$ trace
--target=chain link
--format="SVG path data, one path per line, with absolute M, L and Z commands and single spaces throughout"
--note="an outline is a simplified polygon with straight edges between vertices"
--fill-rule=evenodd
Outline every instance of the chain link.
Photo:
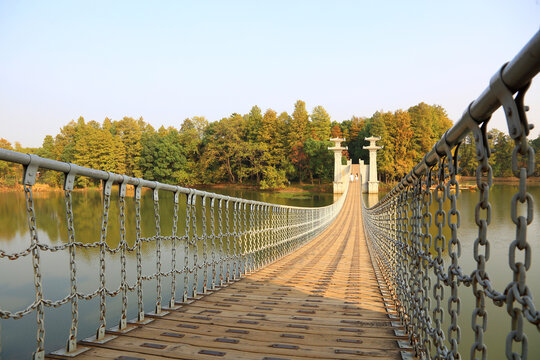
M 193 279 L 192 296 L 194 299 L 197 295 L 199 266 L 198 259 L 198 241 L 199 239 L 197 226 L 196 205 L 196 196 L 194 193 L 191 198 L 191 209 L 192 231 L 192 239 L 190 243 L 193 247 L 193 268 L 189 270 L 193 273 Z
M 137 288 L 138 307 L 138 311 L 137 320 L 139 322 L 143 322 L 145 317 L 144 311 L 143 294 L 142 267 L 142 250 L 141 215 L 141 186 L 137 185 L 134 192 L 135 206 L 135 212 L 136 234 L 135 246 L 136 250 L 137 282 L 136 288 Z
M 110 202 L 112 183 L 111 177 L 109 174 L 109 180 L 103 182 L 103 204 L 102 221 L 99 245 L 100 251 L 100 264 L 99 273 L 100 283 L 98 291 L 100 295 L 100 315 L 99 326 L 96 333 L 96 340 L 101 340 L 105 338 L 106 324 L 106 298 L 107 294 L 106 289 L 106 281 L 105 277 L 106 265 L 105 261 L 107 232 Z
M 506 339 L 506 355 L 508 359 L 526 359 L 528 352 L 528 336 L 523 332 L 524 312 L 530 321 L 540 329 L 540 319 L 534 305 L 529 287 L 527 286 L 526 275 L 531 265 L 532 251 L 527 239 L 527 228 L 533 221 L 534 200 L 527 190 L 527 178 L 533 175 L 535 168 L 535 154 L 532 146 L 528 143 L 527 138 L 530 128 L 525 115 L 525 108 L 523 104 L 523 97 L 530 84 L 519 90 L 515 100 L 515 104 L 519 115 L 517 119 L 510 112 L 506 111 L 508 123 L 514 125 L 514 129 L 519 129 L 510 134 L 516 143 L 512 153 L 512 171 L 519 180 L 519 186 L 511 201 L 511 218 L 516 227 L 516 237 L 511 243 L 509 249 L 509 266 L 513 273 L 513 280 L 505 290 L 507 311 L 511 318 L 511 329 Z M 525 216 L 518 215 L 520 206 L 525 206 Z M 513 351 L 514 345 L 521 348 L 521 354 Z M 508 104 L 502 103 L 506 110 Z
M 66 348 L 68 352 L 74 351 L 76 349 L 76 345 L 78 322 L 78 302 L 77 291 L 76 272 L 75 245 L 74 247 L 75 239 L 75 235 L 73 214 L 72 205 L 72 195 L 70 189 L 66 189 L 65 192 L 66 219 L 68 235 L 68 243 L 70 244 L 69 251 L 70 273 L 70 283 L 71 309 L 72 319 L 69 337 Z
M 120 244 L 119 242 L 121 267 L 120 282 L 120 286 L 122 294 L 122 307 L 120 319 L 118 327 L 120 331 L 127 328 L 127 311 L 128 305 L 127 290 L 128 292 L 127 284 L 126 261 L 126 253 L 127 249 L 125 221 L 125 200 L 127 183 L 126 185 L 125 177 L 123 182 L 119 184 L 119 207 L 120 229 Z
M 26 211 L 31 240 L 31 247 L 33 244 L 32 255 L 32 262 L 34 277 L 34 283 L 36 299 L 33 305 L 35 304 L 37 325 L 37 348 L 33 358 L 41 358 L 44 353 L 44 338 L 45 334 L 44 321 L 44 308 L 42 286 L 42 279 L 40 265 L 40 253 L 39 249 L 36 245 L 39 243 L 37 229 L 36 219 L 33 199 L 32 188 L 31 186 L 24 184 L 24 188 L 26 203 Z
M 177 243 L 178 219 L 179 197 L 179 193 L 177 190 L 174 194 L 173 215 L 172 233 L 171 256 L 171 267 L 172 271 L 171 284 L 171 294 L 169 304 L 170 309 L 175 307 L 176 289 L 176 277 L 177 273 L 176 268 L 176 257 Z

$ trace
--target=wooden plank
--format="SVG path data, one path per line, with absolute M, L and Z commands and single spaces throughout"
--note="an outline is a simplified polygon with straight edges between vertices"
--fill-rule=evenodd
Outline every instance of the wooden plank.
M 201 356 L 201 350 L 213 351 L 224 353 L 222 355 L 215 358 L 253 359 L 257 355 L 261 358 L 265 356 L 305 358 L 318 359 L 338 358 L 343 359 L 356 359 L 360 355 L 365 358 L 394 359 L 399 359 L 399 350 L 390 351 L 386 349 L 380 350 L 362 350 L 357 354 L 335 353 L 342 347 L 328 348 L 324 348 L 324 352 L 318 352 L 319 349 L 308 345 L 297 345 L 287 344 L 283 341 L 274 343 L 266 343 L 265 346 L 245 346 L 241 343 L 235 344 L 210 341 L 202 339 L 195 345 L 188 343 L 178 341 L 162 340 L 153 339 L 151 344 L 158 345 L 162 345 L 159 347 L 141 346 L 149 343 L 149 339 L 143 339 L 131 336 L 121 336 L 107 343 L 99 345 L 100 348 L 119 350 L 127 352 L 132 352 L 136 351 L 137 356 L 144 356 L 149 355 L 166 357 L 171 358 L 208 359 L 208 356 Z M 287 345 L 282 347 L 274 345 Z
M 196 329 L 192 329 L 173 327 L 169 329 L 149 327 L 149 326 L 130 333 L 129 336 L 145 339 L 153 339 L 167 341 L 173 341 L 175 337 L 170 335 L 172 333 L 183 335 L 178 338 L 178 342 L 194 344 L 205 344 L 216 339 L 221 338 L 241 339 L 244 344 L 252 344 L 258 346 L 263 343 L 269 344 L 278 342 L 307 345 L 318 348 L 325 348 L 329 346 L 351 348 L 374 349 L 386 349 L 395 345 L 395 338 L 361 337 L 352 333 L 345 333 L 334 336 L 329 336 L 329 334 L 317 334 L 308 332 L 302 333 L 290 328 L 285 328 L 281 331 L 262 331 L 241 329 L 233 326 L 229 327 L 209 326 L 202 325 Z M 354 342 L 348 342 L 338 341 L 339 339 L 358 340 Z

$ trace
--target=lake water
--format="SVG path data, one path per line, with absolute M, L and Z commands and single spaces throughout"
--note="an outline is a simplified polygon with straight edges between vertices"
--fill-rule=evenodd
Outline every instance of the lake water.
M 508 247 L 515 235 L 515 228 L 509 217 L 509 203 L 518 186 L 498 185 L 493 187 L 490 199 L 493 207 L 492 222 L 487 233 L 491 244 L 491 256 L 487 268 L 495 288 L 500 291 L 513 279 L 508 266 Z M 34 300 L 34 292 L 31 256 L 15 261 L 0 259 L 0 308 L 12 311 L 24 309 Z M 10 253 L 25 249 L 29 243 L 28 227 L 25 211 L 24 193 L 0 193 L 0 248 Z M 34 194 L 40 242 L 52 245 L 67 243 L 66 217 L 63 193 L 50 192 Z M 1 359 L 28 358 L 35 347 L 36 321 L 34 312 L 20 320 L 1 320 Z M 75 216 L 75 229 L 77 241 L 88 243 L 98 241 L 101 222 L 101 196 L 99 191 L 73 192 L 73 208 Z M 66 251 L 54 253 L 41 253 L 44 296 L 49 299 L 60 299 L 69 294 L 69 263 Z M 461 265 L 465 273 L 470 273 L 476 266 L 472 258 L 472 244 L 477 235 L 477 228 L 474 222 L 474 209 L 478 196 L 477 192 L 462 191 L 458 200 L 461 217 L 459 236 L 462 246 Z M 334 202 L 334 195 L 328 194 L 259 192 L 246 190 L 216 189 L 212 191 L 232 196 L 296 206 L 322 206 Z M 540 187 L 536 186 L 529 189 L 536 201 L 534 210 L 536 217 L 528 229 L 528 239 L 532 249 L 532 264 L 527 277 L 537 308 L 540 308 L 540 242 L 539 208 Z M 69 303 L 57 309 L 45 309 L 46 337 L 46 352 L 65 347 L 71 319 L 70 307 Z M 490 359 L 504 358 L 504 342 L 510 327 L 510 320 L 505 308 L 497 308 L 487 300 L 489 317 L 486 338 L 491 345 L 488 349 Z M 79 291 L 90 293 L 99 286 L 99 252 L 95 249 L 77 250 L 77 278 Z M 470 322 L 474 301 L 471 289 L 461 285 L 459 294 L 462 299 L 460 322 L 462 334 L 460 349 L 465 358 L 469 358 L 469 350 L 473 340 Z M 99 323 L 99 299 L 79 302 L 79 339 L 93 335 Z M 144 192 L 142 203 L 142 237 L 152 237 L 155 232 L 154 212 L 151 192 Z M 160 214 L 162 235 L 170 235 L 172 230 L 172 194 L 160 191 Z M 118 194 L 113 192 L 108 229 L 108 243 L 115 248 L 119 243 L 120 223 L 118 216 Z M 108 288 L 113 289 L 119 286 L 119 265 L 118 256 L 108 254 L 106 275 Z M 526 323 L 525 330 L 528 336 L 529 348 L 529 359 L 540 359 L 540 335 L 536 328 Z M 126 201 L 126 237 L 129 245 L 133 244 L 135 236 L 134 202 L 130 196 Z M 121 305 L 120 296 L 107 299 L 107 327 L 117 326 Z M 143 249 L 143 274 L 155 272 L 155 247 L 146 245 Z M 154 311 L 156 281 L 148 281 L 144 287 L 145 311 Z M 130 254 L 127 258 L 128 280 L 132 284 L 135 278 L 135 257 Z M 134 295 L 129 295 L 128 320 L 136 317 L 137 300 Z M 170 290 L 170 280 L 163 280 L 163 303 L 167 303 Z M 180 206 L 179 233 L 183 234 L 185 204 L 181 201 Z M 168 247 L 164 245 L 164 264 L 170 262 Z M 177 300 L 184 282 L 181 278 L 177 287 Z M 449 293 L 445 288 L 445 308 Z M 177 259 L 184 259 L 181 250 L 177 255 Z M 169 269 L 164 265 L 163 272 Z M 446 323 L 449 317 L 445 314 Z

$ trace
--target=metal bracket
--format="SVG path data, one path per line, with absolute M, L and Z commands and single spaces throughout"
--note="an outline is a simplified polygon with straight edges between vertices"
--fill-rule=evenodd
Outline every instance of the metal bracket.
M 68 173 L 65 173 L 64 185 L 64 189 L 65 191 L 69 191 L 73 190 L 74 186 L 75 178 L 77 174 L 77 169 L 79 166 L 75 164 L 71 163 L 70 164 L 70 169 Z
M 106 196 L 110 196 L 112 191 L 112 186 L 114 182 L 114 178 L 113 180 L 114 175 L 112 172 L 108 172 L 108 179 L 103 181 L 103 195 Z
M 177 185 L 176 190 L 174 193 L 174 204 L 178 204 L 179 202 L 180 186 L 179 188 Z
M 126 193 L 127 184 L 128 178 L 126 175 L 122 175 L 122 181 L 123 182 L 119 183 L 119 197 L 121 198 L 125 197 Z
M 158 202 L 159 200 L 159 192 L 158 194 L 159 189 L 159 185 L 156 181 L 155 183 L 156 185 L 154 189 L 153 190 L 153 200 L 154 202 Z
M 138 182 L 136 186 L 135 185 L 134 196 L 135 200 L 140 200 L 141 198 L 141 194 L 142 186 L 140 184 L 140 179 L 137 179 Z
M 508 63 L 505 63 L 500 69 L 490 80 L 490 88 L 503 107 L 507 122 L 509 134 L 514 141 L 522 136 L 527 136 L 530 130 L 534 126 L 529 125 L 525 113 L 528 109 L 523 103 L 525 94 L 531 83 L 530 81 L 517 91 L 516 99 L 514 99 L 513 94 L 504 82 L 502 75 L 505 68 Z
M 195 191 L 194 189 L 190 189 L 188 194 L 187 195 L 187 204 L 188 206 L 193 205 L 195 205 L 196 200 L 195 198 L 196 196 Z
M 478 162 L 481 162 L 487 166 L 487 162 L 491 154 L 491 151 L 489 147 L 487 132 L 487 125 L 489 118 L 482 121 L 482 126 L 477 126 L 480 122 L 472 116 L 471 111 L 472 102 L 468 107 L 467 112 L 468 116 L 474 121 L 475 125 L 472 125 L 471 130 L 473 134 L 475 142 L 476 150 L 476 155 Z
M 41 162 L 41 158 L 39 156 L 32 154 L 27 154 L 30 158 L 30 160 L 29 164 L 24 166 L 23 185 L 32 186 L 35 184 L 39 166 Z

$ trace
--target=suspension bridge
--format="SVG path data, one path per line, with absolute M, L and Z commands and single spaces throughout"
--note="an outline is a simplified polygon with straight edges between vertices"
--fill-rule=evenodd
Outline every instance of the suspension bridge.
M 28 247 L 14 253 L 0 248 L 0 261 L 9 264 L 32 263 L 34 300 L 24 309 L 7 309 L 0 303 L 0 318 L 11 321 L 35 315 L 36 339 L 27 341 L 25 346 L 34 348 L 33 358 L 194 359 L 230 358 L 249 359 L 336 358 L 439 359 L 486 358 L 491 345 L 486 334 L 499 330 L 488 328 L 487 315 L 497 311 L 505 314 L 510 329 L 505 339 L 505 354 L 489 354 L 496 358 L 527 359 L 530 347 L 540 342 L 540 315 L 530 288 L 532 259 L 528 228 L 533 221 L 534 201 L 526 182 L 535 170 L 535 154 L 527 138 L 532 125 L 527 121 L 524 99 L 528 87 L 540 69 L 540 32 L 508 63 L 495 73 L 484 92 L 466 108 L 465 112 L 424 157 L 383 199 L 371 208 L 362 207 L 360 182 L 343 182 L 344 194 L 332 205 L 316 208 L 290 207 L 225 196 L 82 167 L 7 150 L 0 150 L 0 160 L 24 165 L 25 208 L 30 236 Z M 487 236 L 492 214 L 490 195 L 493 182 L 489 161 L 490 151 L 486 130 L 491 114 L 502 106 L 514 144 L 512 170 L 520 183 L 506 212 L 515 227 L 515 236 L 507 242 L 508 271 L 512 279 L 504 288 L 496 287 L 487 266 L 490 258 L 490 240 Z M 57 246 L 41 242 L 32 189 L 40 168 L 63 173 L 68 241 Z M 472 214 L 477 227 L 472 254 L 461 254 L 459 195 L 459 146 L 464 137 L 472 132 L 476 145 L 478 201 Z M 79 175 L 103 181 L 100 241 L 84 242 L 76 236 L 72 200 L 73 183 Z M 64 253 L 68 267 L 69 293 L 54 300 L 45 295 L 41 255 L 51 253 Z M 71 307 L 69 326 L 62 329 L 67 345 L 61 349 L 49 349 L 45 341 L 45 323 L 55 322 L 54 310 Z M 82 251 L 93 250 L 98 268 L 98 283 L 94 291 L 84 293 L 77 271 Z M 141 189 L 151 190 L 154 214 L 155 234 L 146 238 L 141 231 Z M 160 214 L 164 192 L 172 193 L 172 234 L 164 236 Z M 79 332 L 85 318 L 78 316 L 81 305 L 95 303 L 94 314 L 99 314 L 92 335 Z M 112 200 L 117 201 L 120 230 L 118 245 L 110 245 L 107 232 Z M 462 318 L 470 319 L 474 342 L 469 348 L 461 347 Z M 130 240 L 125 222 L 127 206 L 134 206 L 135 236 Z M 466 292 L 475 297 L 474 308 L 468 314 L 461 310 L 461 298 Z M 461 265 L 464 256 L 473 257 L 476 268 L 467 273 Z M 154 252 L 152 265 L 143 260 L 143 249 L 150 247 Z M 118 287 L 110 284 L 110 268 L 119 273 Z M 134 203 L 126 203 L 127 187 L 133 188 Z M 112 299 L 122 299 L 112 310 Z M 0 338 L 11 329 L 3 326 Z

